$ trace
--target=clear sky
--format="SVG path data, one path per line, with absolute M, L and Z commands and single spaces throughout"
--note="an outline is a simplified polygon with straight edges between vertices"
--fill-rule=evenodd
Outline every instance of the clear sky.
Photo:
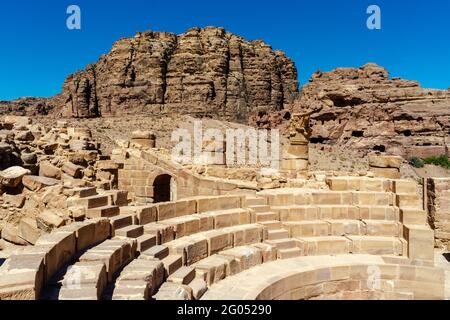
M 450 1 L 446 0 L 273 0 L 201 0 L 196 1 L 110 0 L 0 0 L 0 101 L 25 96 L 50 96 L 59 92 L 66 76 L 96 61 L 100 55 L 108 52 L 115 41 L 122 37 L 133 36 L 137 31 L 154 30 L 180 33 L 194 26 L 221 26 L 250 40 L 262 39 L 274 48 L 283 50 L 297 65 L 301 84 L 306 83 L 315 70 L 327 71 L 337 67 L 358 67 L 368 62 L 375 62 L 388 68 L 391 75 L 420 81 L 423 87 L 447 89 L 450 85 Z M 369 30 L 366 26 L 367 6 L 377 4 L 381 8 L 382 30 Z M 68 30 L 66 26 L 67 7 L 74 4 L 81 8 L 81 30 Z

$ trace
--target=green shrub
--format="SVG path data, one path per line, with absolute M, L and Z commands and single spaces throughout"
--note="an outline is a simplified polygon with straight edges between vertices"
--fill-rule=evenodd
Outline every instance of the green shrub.
M 447 169 L 450 169 L 450 163 L 449 159 L 446 155 L 443 155 L 439 156 L 434 156 L 424 159 L 424 163 L 427 164 L 431 165 L 440 166 Z
M 409 162 L 413 167 L 418 168 L 422 168 L 424 167 L 424 163 L 423 160 L 417 157 L 412 157 Z

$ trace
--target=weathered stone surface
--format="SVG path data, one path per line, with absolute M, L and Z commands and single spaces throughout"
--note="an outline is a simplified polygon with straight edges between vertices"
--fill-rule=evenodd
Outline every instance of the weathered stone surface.
M 138 33 L 135 37 L 121 40 L 115 43 L 110 53 L 101 57 L 97 63 L 89 66 L 84 70 L 68 77 L 64 84 L 61 96 L 55 99 L 55 103 L 64 108 L 65 114 L 75 117 L 88 117 L 137 111 L 159 111 L 162 105 L 167 112 L 173 111 L 192 114 L 213 114 L 223 116 L 229 119 L 247 119 L 249 113 L 264 105 L 271 110 L 280 110 L 292 102 L 298 91 L 297 72 L 294 63 L 279 51 L 272 51 L 271 47 L 260 41 L 249 42 L 220 28 L 208 27 L 203 29 L 194 28 L 179 36 L 171 33 L 151 32 Z
M 70 162 L 65 162 L 62 168 L 62 171 L 72 177 L 76 178 L 80 178 L 82 175 L 83 167 L 74 164 Z
M 399 169 L 403 161 L 404 160 L 400 157 L 393 156 L 379 155 L 373 155 L 369 156 L 369 166 L 373 167 L 382 168 L 394 168 Z
M 435 238 L 436 246 L 445 248 L 450 245 L 450 178 L 427 178 L 427 194 L 428 216 L 428 220 L 435 232 Z
M 19 237 L 23 239 L 29 243 L 34 245 L 42 234 L 42 231 L 38 229 L 37 223 L 35 219 L 25 218 L 24 218 L 20 220 L 18 232 Z
M 52 210 L 45 210 L 37 216 L 36 220 L 39 228 L 47 232 L 51 232 L 53 229 L 58 228 L 64 225 L 64 219 L 63 219 L 58 215 L 56 211 Z
M 322 144 L 335 144 L 367 152 L 374 150 L 386 152 L 408 158 L 415 156 L 422 157 L 445 154 L 446 148 L 445 133 L 450 131 L 450 91 L 424 89 L 415 81 L 404 80 L 397 78 L 390 79 L 387 70 L 374 64 L 368 64 L 360 68 L 339 68 L 329 72 L 316 72 L 312 77 L 311 81 L 302 88 L 302 94 L 295 104 L 294 111 L 315 111 L 311 118 L 312 131 L 311 142 Z
M 26 188 L 32 191 L 38 191 L 46 187 L 55 185 L 60 184 L 60 181 L 55 179 L 38 176 L 24 176 L 22 180 L 23 183 Z
M 22 181 L 23 176 L 24 176 L 31 173 L 30 171 L 21 167 L 17 166 L 13 167 L 11 167 L 1 172 L 0 173 L 0 184 L 4 186 L 9 187 L 15 188 L 15 187 L 19 186 Z
M 62 173 L 61 169 L 49 163 L 46 163 L 44 162 L 40 164 L 40 170 L 39 175 L 42 176 L 59 180 L 61 179 Z
M 9 242 L 13 243 L 17 245 L 27 245 L 28 243 L 19 236 L 19 229 L 13 225 L 9 224 L 5 224 L 2 229 L 1 232 L 1 238 Z

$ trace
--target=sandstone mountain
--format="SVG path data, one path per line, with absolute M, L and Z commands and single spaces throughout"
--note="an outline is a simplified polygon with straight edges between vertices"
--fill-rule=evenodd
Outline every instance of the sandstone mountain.
M 150 31 L 138 34 L 132 38 L 122 39 L 115 43 L 110 53 L 101 57 L 97 63 L 89 66 L 84 70 L 69 76 L 65 81 L 61 95 L 55 98 L 54 102 L 64 116 L 79 117 L 90 117 L 139 112 L 153 113 L 168 112 L 188 113 L 192 115 L 215 116 L 231 120 L 247 120 L 250 114 L 261 106 L 275 111 L 283 109 L 294 101 L 298 92 L 297 70 L 293 62 L 280 51 L 273 51 L 271 47 L 260 41 L 247 41 L 240 37 L 225 31 L 223 28 L 208 27 L 203 29 L 194 28 L 179 36 L 172 33 Z
M 419 82 L 404 80 L 397 78 L 390 79 L 387 70 L 374 64 L 368 64 L 360 68 L 339 68 L 327 73 L 318 72 L 313 75 L 311 81 L 303 87 L 299 100 L 295 104 L 294 111 L 317 111 L 312 117 L 313 134 L 312 143 L 346 146 L 366 152 L 371 150 L 388 152 L 406 157 L 424 157 L 443 154 L 447 152 L 450 145 L 450 91 L 426 89 L 420 87 Z

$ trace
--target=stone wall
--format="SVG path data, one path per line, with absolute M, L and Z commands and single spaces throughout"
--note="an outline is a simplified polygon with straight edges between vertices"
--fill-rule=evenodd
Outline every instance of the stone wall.
M 429 221 L 435 231 L 436 245 L 440 247 L 450 246 L 450 178 L 427 178 L 427 193 L 428 209 Z

